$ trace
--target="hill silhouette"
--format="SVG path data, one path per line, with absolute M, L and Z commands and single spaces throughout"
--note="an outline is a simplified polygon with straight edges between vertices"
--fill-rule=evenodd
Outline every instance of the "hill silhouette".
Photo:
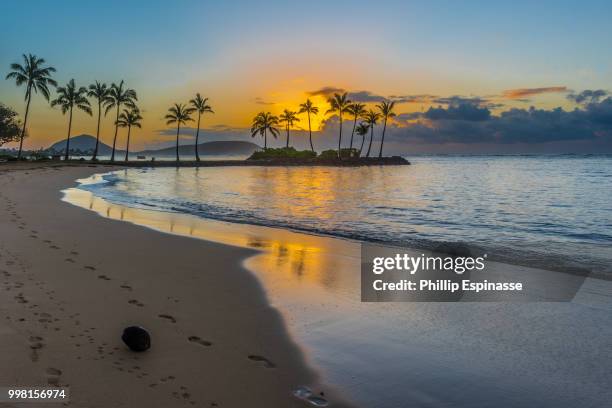
M 245 141 L 212 141 L 198 144 L 198 151 L 200 155 L 250 155 L 256 150 L 260 148 L 257 144 Z M 96 137 L 89 135 L 84 134 L 76 136 L 70 138 L 70 148 L 71 152 L 81 152 L 85 154 L 92 153 L 95 147 Z M 150 149 L 132 152 L 134 154 L 139 154 L 147 156 L 170 156 L 175 154 L 175 146 L 159 149 Z M 52 151 L 58 153 L 65 151 L 66 142 L 66 138 L 54 143 L 45 150 Z M 194 145 L 183 145 L 178 148 L 181 155 L 194 155 Z M 99 155 L 106 156 L 111 154 L 112 147 L 100 141 L 99 148 Z M 117 149 L 115 154 L 124 153 L 126 151 Z

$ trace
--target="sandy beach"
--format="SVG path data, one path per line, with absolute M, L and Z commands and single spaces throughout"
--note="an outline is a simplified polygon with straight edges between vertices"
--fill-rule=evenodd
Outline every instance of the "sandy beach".
M 248 402 L 250 406 L 304 406 L 306 402 L 293 398 L 292 391 L 300 385 L 309 385 L 339 406 L 343 405 L 333 392 L 318 385 L 315 373 L 305 365 L 301 352 L 288 336 L 279 313 L 269 305 L 256 279 L 241 266 L 241 261 L 255 252 L 245 249 L 161 233 L 131 224 L 106 219 L 61 201 L 61 190 L 74 185 L 76 179 L 115 169 L 107 166 L 51 166 L 24 163 L 3 166 L 0 170 L 0 266 L 3 298 L 0 308 L 0 341 L 4 348 L 0 385 L 61 385 L 70 387 L 71 399 L 69 405 L 87 407 L 158 406 L 239 407 Z M 120 340 L 122 328 L 135 324 L 145 326 L 152 335 L 152 348 L 146 353 L 131 353 Z

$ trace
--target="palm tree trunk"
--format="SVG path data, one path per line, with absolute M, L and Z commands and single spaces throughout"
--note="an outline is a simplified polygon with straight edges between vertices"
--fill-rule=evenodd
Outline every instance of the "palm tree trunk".
M 383 128 L 382 136 L 381 141 L 379 153 L 379 156 L 377 157 L 381 158 L 382 156 L 383 147 L 385 134 L 387 121 L 387 117 L 385 117 Z
M 176 160 L 178 163 L 180 159 L 179 156 L 179 138 L 180 126 L 180 122 L 177 126 L 176 144 Z
M 96 139 L 96 143 L 94 151 L 92 158 L 92 161 L 96 160 L 97 158 L 98 151 L 99 145 L 100 122 L 101 118 L 101 102 L 99 99 L 98 104 L 98 111 L 97 128 Z
M 357 114 L 354 119 L 354 124 L 352 130 L 350 142 L 350 149 L 352 149 L 353 141 L 356 126 L 357 118 Z
M 200 159 L 198 149 L 198 143 L 199 137 L 200 125 L 201 113 L 199 113 L 198 116 L 197 130 L 196 134 L 195 147 L 195 153 L 196 161 L 198 161 L 199 163 Z
M 363 149 L 363 148 L 365 140 L 365 137 L 366 133 L 362 134 L 362 139 L 361 146 L 359 150 L 359 155 L 360 157 Z
M 314 149 L 312 141 L 311 121 L 310 118 L 310 112 L 308 112 L 308 120 L 309 132 L 309 136 L 310 146 L 313 153 L 314 151 Z
M 339 115 L 340 123 L 339 136 L 338 155 L 339 160 L 341 157 L 341 149 L 342 131 L 342 114 L 340 111 Z
M 128 160 L 129 149 L 130 143 L 130 138 L 131 126 L 128 126 L 127 142 L 126 149 L 125 162 L 129 161 Z
M 267 133 L 265 128 L 264 131 L 264 150 L 267 150 Z
M 67 161 L 69 160 L 70 138 L 71 129 L 72 117 L 73 109 L 71 106 L 70 111 L 69 118 L 69 122 L 67 138 L 66 144 L 65 161 Z
M 28 93 L 28 97 L 24 119 L 24 121 L 21 134 L 19 147 L 17 159 L 21 159 L 23 143 L 24 137 L 25 137 L 26 125 L 28 117 L 29 109 L 31 98 L 31 86 L 30 86 L 27 92 Z
M 372 126 L 371 126 L 371 135 L 369 144 L 367 152 L 366 157 L 369 157 L 371 148 L 372 147 L 373 135 L 373 131 L 374 127 Z
M 118 104 L 117 107 L 116 115 L 115 128 L 115 132 L 113 142 L 111 158 L 111 162 L 114 161 L 115 154 L 116 142 L 118 131 L 118 120 L 119 116 L 120 104 Z
M 286 129 L 287 138 L 286 139 L 286 146 L 288 149 L 289 145 L 289 132 L 290 132 L 289 128 L 289 124 L 287 124 Z

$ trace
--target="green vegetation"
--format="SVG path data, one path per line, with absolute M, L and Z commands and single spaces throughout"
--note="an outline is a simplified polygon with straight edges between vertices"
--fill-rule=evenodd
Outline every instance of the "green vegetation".
M 137 95 L 135 91 L 124 87 L 124 82 L 122 79 L 118 85 L 113 83 L 110 88 L 109 93 L 105 100 L 105 115 L 112 109 L 116 107 L 115 131 L 112 148 L 111 161 L 114 161 L 116 146 L 116 141 L 118 133 L 120 110 L 122 106 L 132 109 L 136 108 Z
M 69 160 L 70 144 L 70 137 L 73 115 L 73 110 L 75 107 L 87 113 L 87 114 L 92 115 L 90 104 L 86 97 L 87 91 L 86 87 L 81 87 L 77 88 L 74 79 L 71 79 L 65 87 L 58 87 L 57 90 L 58 97 L 51 102 L 51 107 L 59 106 L 63 114 L 69 113 L 68 132 L 66 142 L 65 160 Z
M 342 138 L 342 133 L 343 113 L 350 113 L 351 102 L 348 97 L 346 92 L 341 95 L 337 93 L 333 94 L 335 95 L 327 100 L 330 105 L 330 109 L 325 113 L 337 113 L 339 117 L 339 131 L 338 154 L 338 158 L 340 158 L 340 154 Z
M 325 113 L 334 115 L 327 120 L 339 118 L 338 149 L 324 150 L 318 157 L 313 145 L 311 120 L 314 115 L 319 115 L 319 108 L 309 99 L 299 105 L 299 110 L 295 111 L 285 108 L 279 116 L 264 111 L 257 113 L 252 122 L 250 133 L 252 137 L 259 135 L 264 139 L 263 151 L 256 152 L 249 158 L 255 160 L 282 159 L 295 159 L 302 160 L 355 159 L 361 157 L 368 131 L 370 135 L 366 158 L 370 157 L 374 136 L 374 127 L 379 121 L 383 124 L 378 158 L 382 158 L 383 148 L 388 119 L 395 116 L 393 110 L 395 102 L 384 100 L 374 106 L 370 100 L 364 103 L 349 100 L 350 93 L 343 91 L 327 97 L 329 108 Z M 115 127 L 110 162 L 114 161 L 119 128 L 127 128 L 126 161 L 128 160 L 132 127 L 141 127 L 142 117 L 136 103 L 138 99 L 136 91 L 127 87 L 123 81 L 109 85 L 96 81 L 87 87 L 77 87 L 73 79 L 62 87 L 57 87 L 56 81 L 50 76 L 57 71 L 53 67 L 45 66 L 45 60 L 30 54 L 23 54 L 23 64 L 12 63 L 6 79 L 14 80 L 17 86 L 24 86 L 26 106 L 23 122 L 17 119 L 18 113 L 0 103 L 0 145 L 19 141 L 18 159 L 22 157 L 23 140 L 27 135 L 27 123 L 32 93 L 41 93 L 46 99 L 50 100 L 50 87 L 56 87 L 57 97 L 51 102 L 51 106 L 59 106 L 63 114 L 69 113 L 66 149 L 55 153 L 62 153 L 67 161 L 75 149 L 70 149 L 72 121 L 74 108 L 93 115 L 90 99 L 97 105 L 97 124 L 95 148 L 82 152 L 77 149 L 79 154 L 92 154 L 92 161 L 97 159 L 100 142 L 100 129 L 103 109 L 105 117 L 111 110 L 115 111 L 114 123 Z M 198 149 L 201 118 L 204 113 L 214 113 L 206 98 L 197 93 L 187 104 L 175 103 L 165 117 L 167 125 L 176 125 L 176 160 L 179 161 L 179 142 L 181 127 L 194 119 L 191 115 L 197 111 L 197 129 L 195 133 L 195 159 L 200 162 Z M 290 136 L 303 113 L 307 116 L 310 151 L 299 151 L 292 147 Z M 281 123 L 286 133 L 285 148 L 268 149 L 267 138 L 269 134 L 277 139 Z M 343 149 L 342 142 L 343 122 L 347 113 L 353 121 L 349 147 Z M 355 133 L 362 138 L 359 150 L 354 147 Z M 325 126 L 326 122 L 317 121 Z M 373 107 L 366 111 L 366 106 Z M 297 125 L 298 130 L 304 130 Z
M 128 127 L 126 150 L 124 162 L 128 161 L 131 128 L 134 127 L 141 128 L 141 123 L 139 122 L 143 119 L 138 108 L 134 108 L 129 110 L 125 109 L 119 117 L 118 124 L 119 127 Z
M 270 148 L 254 152 L 249 158 L 249 160 L 258 160 L 281 159 L 310 159 L 316 157 L 316 153 L 308 150 L 299 151 L 292 147 L 285 147 L 283 148 Z M 333 155 L 336 155 L 335 150 Z
M 174 124 L 176 123 L 177 127 L 176 140 L 176 159 L 177 163 L 180 160 L 179 155 L 179 140 L 180 128 L 181 124 L 185 124 L 189 121 L 193 121 L 191 114 L 194 110 L 191 108 L 189 108 L 183 104 L 176 103 L 168 109 L 168 113 L 165 117 L 167 125 Z
M 198 149 L 199 138 L 201 115 L 204 113 L 214 113 L 211 107 L 207 104 L 208 98 L 202 98 L 200 94 L 201 93 L 197 93 L 195 98 L 190 100 L 190 103 L 193 109 L 198 112 L 197 129 L 195 143 L 195 153 L 196 161 L 200 161 Z
M 96 100 L 98 107 L 97 129 L 96 136 L 96 143 L 92 157 L 92 160 L 96 160 L 98 152 L 100 131 L 100 126 L 102 107 L 109 95 L 110 91 L 106 84 L 95 81 L 95 83 L 89 86 L 89 90 L 87 94 L 90 98 L 94 98 Z
M 298 113 L 307 113 L 308 120 L 309 140 L 312 153 L 315 152 L 312 141 L 311 117 L 311 115 L 316 115 L 319 111 L 318 107 L 314 106 L 310 99 L 307 99 L 306 102 L 300 105 L 300 109 Z
M 277 127 L 279 124 L 279 118 L 269 112 L 259 112 L 253 120 L 251 130 L 251 137 L 255 137 L 259 133 L 264 139 L 264 150 L 267 150 L 267 133 L 269 132 L 276 138 L 278 137 L 279 131 Z
M 48 102 L 50 97 L 49 86 L 57 86 L 56 81 L 51 78 L 51 73 L 55 72 L 55 68 L 51 67 L 44 67 L 45 60 L 36 56 L 31 54 L 27 55 L 23 54 L 24 65 L 16 63 L 10 65 L 11 70 L 5 79 L 14 79 L 17 86 L 26 85 L 26 90 L 25 97 L 26 103 L 26 107 L 23 125 L 20 137 L 20 141 L 17 159 L 21 159 L 23 144 L 23 140 L 26 134 L 26 127 L 31 99 L 33 90 L 36 93 L 40 92 Z
M 0 103 L 0 146 L 6 143 L 18 141 L 20 138 L 20 127 L 21 123 L 17 118 L 18 114 L 11 108 Z

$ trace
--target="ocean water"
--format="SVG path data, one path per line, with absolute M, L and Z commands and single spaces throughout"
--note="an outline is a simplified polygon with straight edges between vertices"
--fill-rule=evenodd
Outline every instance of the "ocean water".
M 263 225 L 366 241 L 383 242 L 430 250 L 441 243 L 462 243 L 488 254 L 490 259 L 551 269 L 588 271 L 600 275 L 612 275 L 612 156 L 409 156 L 412 166 L 342 168 L 322 167 L 240 167 L 128 169 L 104 175 L 103 182 L 79 186 L 109 201 L 124 205 L 162 211 L 187 213 L 201 217 L 232 222 Z

